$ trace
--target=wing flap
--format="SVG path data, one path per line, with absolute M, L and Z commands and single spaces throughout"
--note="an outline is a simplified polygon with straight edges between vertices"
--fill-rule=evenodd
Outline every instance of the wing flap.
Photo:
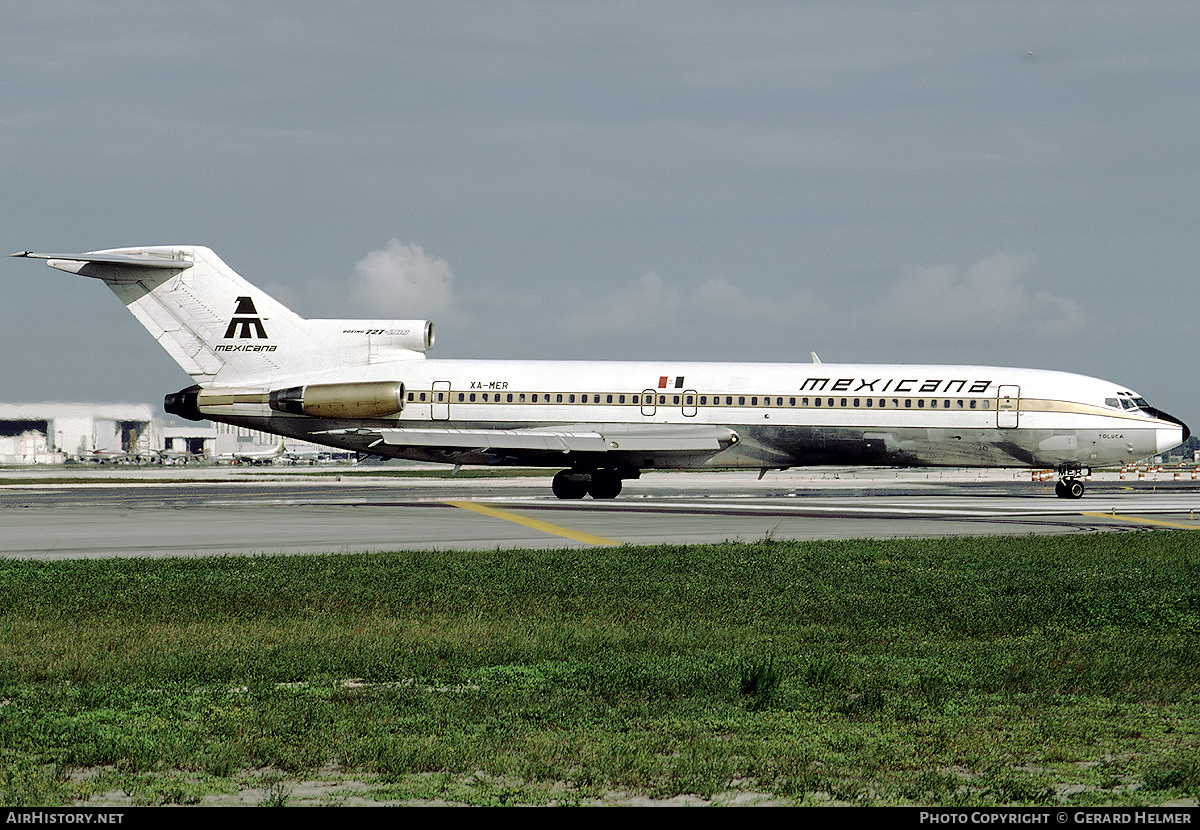
M 692 454 L 714 454 L 737 442 L 738 435 L 728 428 L 705 425 L 655 425 L 587 424 L 511 430 L 467 429 L 386 429 L 377 431 L 383 443 L 390 446 L 455 448 L 487 451 L 494 450 L 511 450 L 602 453 L 617 452 Z

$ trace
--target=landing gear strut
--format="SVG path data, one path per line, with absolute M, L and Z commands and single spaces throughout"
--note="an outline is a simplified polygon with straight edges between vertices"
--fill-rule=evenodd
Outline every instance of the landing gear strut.
M 612 499 L 617 497 L 622 490 L 622 478 L 636 478 L 638 470 L 630 473 L 615 469 L 593 470 L 570 469 L 561 471 L 555 475 L 552 481 L 552 491 L 558 499 L 581 499 L 588 493 L 594 499 Z

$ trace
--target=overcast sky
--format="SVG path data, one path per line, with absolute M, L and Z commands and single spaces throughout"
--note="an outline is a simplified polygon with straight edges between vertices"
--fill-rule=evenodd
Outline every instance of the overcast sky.
M 438 327 L 435 357 L 750 360 L 847 362 L 974 363 L 1062 369 L 1117 380 L 1194 426 L 1200 423 L 1195 300 L 1200 182 L 1200 4 L 1193 2 L 674 2 L 393 2 L 6 0 L 0 8 L 0 159 L 4 250 L 75 251 L 144 244 L 206 244 L 244 276 L 308 317 L 429 317 Z M 0 259 L 0 401 L 160 401 L 191 382 L 102 284 L 19 259 Z

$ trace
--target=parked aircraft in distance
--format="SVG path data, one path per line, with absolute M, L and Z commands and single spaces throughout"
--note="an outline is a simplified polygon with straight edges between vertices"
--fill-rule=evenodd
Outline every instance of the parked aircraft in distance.
M 245 450 L 238 452 L 223 453 L 215 458 L 219 462 L 238 464 L 269 464 L 285 454 L 285 444 L 281 441 L 271 448 L 262 448 L 254 450 Z
M 463 360 L 425 360 L 434 340 L 432 323 L 424 320 L 305 320 L 239 276 L 206 247 L 172 246 L 114 249 L 78 254 L 14 254 L 44 260 L 54 268 L 102 280 L 194 380 L 194 385 L 165 397 L 166 411 L 189 419 L 218 421 L 371 455 L 442 463 L 560 467 L 551 487 L 558 498 L 614 498 L 623 483 L 648 469 L 782 469 L 805 464 L 1054 468 L 1059 472 L 1058 496 L 1079 499 L 1088 467 L 1126 463 L 1173 448 L 1188 439 L 1188 427 L 1123 386 L 1089 377 L 1055 371 L 962 365 L 870 365 L 819 363 L 797 364 Z
M 118 450 L 112 450 L 92 449 L 80 453 L 80 459 L 88 462 L 100 464 L 118 464 L 133 461 L 134 457 L 131 453 Z
M 292 449 L 286 450 L 283 454 L 283 458 L 286 463 L 291 464 L 307 463 L 311 465 L 319 462 L 321 455 L 319 451 L 311 449 Z

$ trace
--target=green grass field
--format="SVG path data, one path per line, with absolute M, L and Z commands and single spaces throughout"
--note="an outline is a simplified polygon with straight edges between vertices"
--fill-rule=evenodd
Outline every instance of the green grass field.
M 1125 532 L 1048 537 L 739 544 L 556 550 L 0 563 L 0 803 L 44 806 L 100 800 L 134 804 L 192 803 L 258 786 L 264 803 L 301 803 L 297 782 L 354 780 L 367 800 L 443 799 L 460 803 L 589 803 L 593 798 L 691 796 L 723 803 L 743 793 L 794 804 L 1154 804 L 1200 797 L 1200 539 L 1189 532 Z

